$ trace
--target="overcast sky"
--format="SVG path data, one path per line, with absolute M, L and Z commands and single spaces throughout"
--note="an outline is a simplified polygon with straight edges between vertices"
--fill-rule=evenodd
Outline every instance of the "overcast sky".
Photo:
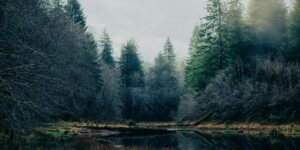
M 87 17 L 87 22 L 90 31 L 94 34 L 96 38 L 100 37 L 104 28 L 106 28 L 113 41 L 114 55 L 119 58 L 121 46 L 129 39 L 134 38 L 137 42 L 140 55 L 144 61 L 153 62 L 154 58 L 162 49 L 167 37 L 170 37 L 172 42 L 174 45 L 177 57 L 181 59 L 188 56 L 188 49 L 194 26 L 199 22 L 200 18 L 205 16 L 206 12 L 205 8 L 206 6 L 206 0 L 80 0 L 85 14 Z M 244 0 L 245 5 L 248 0 Z M 291 0 L 285 0 L 290 3 Z

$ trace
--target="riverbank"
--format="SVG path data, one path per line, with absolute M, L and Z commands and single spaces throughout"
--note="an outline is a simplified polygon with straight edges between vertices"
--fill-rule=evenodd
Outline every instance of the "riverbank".
M 178 123 L 174 122 L 143 122 L 137 123 L 133 122 L 117 123 L 107 123 L 85 122 L 57 122 L 59 123 L 49 124 L 44 127 L 38 130 L 43 131 L 47 130 L 53 131 L 57 130 L 84 136 L 88 135 L 111 136 L 125 133 L 143 134 L 162 132 L 173 131 L 193 131 L 204 132 L 210 134 L 241 134 L 250 135 L 273 136 L 279 135 L 296 137 L 300 137 L 300 124 L 283 124 L 279 125 L 271 124 L 260 124 L 256 123 L 242 124 L 244 123 L 236 124 L 212 123 L 206 123 L 195 125 L 191 122 Z
M 225 141 L 230 149 L 232 144 L 232 139 L 243 139 L 247 140 L 251 139 L 251 143 L 255 144 L 259 143 L 262 147 L 267 144 L 272 145 L 272 139 L 276 139 L 285 143 L 289 144 L 288 141 L 297 142 L 300 138 L 300 126 L 297 124 L 275 125 L 247 124 L 223 124 L 209 123 L 193 126 L 192 123 L 160 122 L 145 122 L 137 123 L 133 122 L 117 123 L 75 122 L 66 122 L 62 121 L 57 123 L 44 124 L 40 127 L 36 129 L 28 136 L 14 134 L 12 138 L 10 134 L 1 134 L 1 138 L 0 149 L 6 149 L 10 146 L 17 146 L 17 148 L 13 147 L 8 148 L 21 149 L 26 147 L 35 148 L 58 148 L 80 149 L 83 144 L 82 149 L 130 150 L 155 149 L 154 145 L 166 149 L 171 149 L 178 146 L 177 142 L 188 146 L 189 144 L 179 140 L 185 139 L 195 145 L 202 142 L 207 144 L 207 141 Z M 215 142 L 209 142 L 209 146 L 216 146 Z M 203 145 L 198 146 L 196 147 L 202 147 Z

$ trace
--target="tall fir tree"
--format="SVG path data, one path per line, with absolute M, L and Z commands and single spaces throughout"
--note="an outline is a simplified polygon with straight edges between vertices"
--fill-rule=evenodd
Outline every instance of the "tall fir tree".
M 86 22 L 86 17 L 84 15 L 83 11 L 81 7 L 81 4 L 77 1 L 79 0 L 67 0 L 67 4 L 65 6 L 65 10 L 68 16 L 72 17 L 71 18 L 74 22 L 74 23 L 79 25 L 81 29 L 85 30 L 87 29 Z
M 137 46 L 134 40 L 130 40 L 124 45 L 123 46 L 121 51 L 120 66 L 120 80 L 121 84 L 120 89 L 122 105 L 121 106 L 121 111 L 124 119 L 130 119 L 137 120 L 136 116 L 138 115 L 140 107 L 138 105 L 139 103 L 135 101 L 138 89 L 143 89 L 144 87 L 144 74 L 142 66 L 142 63 L 138 55 L 137 50 Z
M 290 60 L 295 61 L 300 63 L 300 0 L 294 0 L 293 8 L 292 9 L 289 16 L 288 34 L 289 40 L 287 48 L 288 50 L 287 56 L 288 60 Z
M 111 67 L 114 67 L 115 66 L 115 62 L 113 57 L 113 53 L 112 42 L 106 30 L 104 30 L 103 33 L 102 38 L 101 38 L 99 46 L 100 46 L 101 56 L 101 60 L 106 64 Z
M 174 64 L 175 62 L 175 58 L 176 56 L 174 52 L 174 48 L 172 43 L 171 42 L 170 38 L 168 37 L 164 46 L 164 49 L 163 54 L 165 58 L 166 56 L 167 61 Z
M 246 25 L 243 19 L 243 11 L 244 7 L 240 0 L 229 0 L 227 4 L 228 8 L 227 8 L 225 20 L 226 30 L 225 38 L 226 44 L 225 49 L 226 47 L 226 54 L 230 65 L 231 64 L 243 62 L 247 62 L 247 54 L 248 56 L 250 50 L 248 34 L 249 29 Z
M 174 49 L 171 42 L 169 38 L 168 38 L 164 47 L 164 51 L 162 54 L 161 51 L 155 59 L 155 64 L 150 70 L 148 77 L 147 84 L 149 88 L 149 93 L 151 98 L 149 107 L 152 112 L 153 117 L 161 121 L 166 121 L 172 119 L 172 114 L 176 112 L 179 100 L 179 89 L 178 84 L 177 73 L 175 67 L 175 58 Z
M 217 71 L 225 68 L 228 64 L 229 60 L 226 49 L 226 29 L 225 20 L 226 12 L 225 3 L 221 0 L 209 0 L 207 6 L 208 15 L 203 18 L 201 25 L 196 27 L 194 31 L 193 37 L 191 41 L 190 48 L 190 54 L 191 56 L 188 62 L 186 69 L 186 77 L 185 81 L 187 87 L 191 87 L 195 90 L 200 90 L 205 88 L 210 79 L 216 75 Z
M 168 86 L 170 88 L 178 88 L 177 74 L 175 66 L 176 62 L 176 56 L 174 51 L 174 47 L 172 43 L 171 42 L 170 38 L 167 38 L 166 42 L 164 46 L 163 53 L 162 55 L 164 60 L 161 61 L 157 61 L 157 64 L 159 64 L 159 62 L 161 62 L 165 61 L 165 72 L 170 76 L 166 79 L 168 83 L 165 85 Z M 160 56 L 159 54 L 157 59 L 160 60 Z
M 285 40 L 286 31 L 287 31 L 286 19 L 286 15 L 287 11 L 283 0 L 251 0 L 249 3 L 247 15 L 247 22 L 251 27 L 251 31 L 253 39 L 252 44 L 256 54 L 265 54 L 272 55 L 276 54 L 282 45 Z
M 206 63 L 204 63 L 209 61 L 204 61 L 207 56 L 206 54 L 208 51 L 208 46 L 210 46 L 206 44 L 205 35 L 205 31 L 203 25 L 196 25 L 194 29 L 193 34 L 190 45 L 189 52 L 190 57 L 187 61 L 187 64 L 185 68 L 185 87 L 187 88 L 191 88 L 194 90 L 200 90 L 204 88 L 208 82 L 207 79 L 213 75 L 208 72 L 209 71 L 205 72 Z
M 144 86 L 144 82 L 143 80 L 144 74 L 142 66 L 142 63 L 138 55 L 137 50 L 137 46 L 134 40 L 130 40 L 124 45 L 123 46 L 121 52 L 120 64 L 121 82 L 127 87 L 140 87 Z M 140 76 L 140 78 L 135 78 L 136 76 Z

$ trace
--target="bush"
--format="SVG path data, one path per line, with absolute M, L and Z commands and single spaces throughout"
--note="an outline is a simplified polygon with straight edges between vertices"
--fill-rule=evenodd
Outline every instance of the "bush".
M 199 96 L 195 98 L 197 104 L 195 105 L 186 106 L 182 101 L 181 107 L 186 109 L 183 110 L 194 110 L 191 112 L 182 114 L 182 109 L 179 114 L 181 118 L 197 119 L 201 118 L 207 121 L 240 122 L 272 122 L 276 123 L 291 122 L 300 122 L 300 99 L 299 101 L 300 93 L 300 66 L 297 64 L 291 64 L 279 61 L 278 60 L 274 61 L 267 59 L 257 58 L 252 65 L 240 69 L 236 66 L 227 68 L 219 73 Z

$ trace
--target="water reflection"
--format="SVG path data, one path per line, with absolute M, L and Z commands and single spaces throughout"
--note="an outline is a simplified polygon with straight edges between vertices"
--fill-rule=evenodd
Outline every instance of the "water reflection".
M 169 148 L 177 150 L 212 150 L 241 150 L 239 149 L 248 150 L 286 150 L 294 150 L 300 149 L 300 138 L 275 137 L 256 137 L 252 136 L 232 135 L 211 135 L 193 131 L 189 132 L 178 131 L 171 134 L 166 135 L 150 136 L 123 137 L 118 137 L 106 138 L 110 141 L 115 145 L 132 146 L 136 146 L 155 149 L 160 149 Z
M 17 145 L 6 143 L 0 140 L 0 149 L 8 149 L 33 150 L 38 149 L 45 150 L 43 149 L 58 150 L 77 150 L 94 149 L 92 150 L 101 149 L 112 149 L 112 146 L 117 147 L 137 147 L 156 150 L 163 149 L 186 150 L 295 150 L 300 149 L 300 137 L 285 137 L 281 136 L 277 137 L 262 137 L 239 135 L 209 134 L 197 131 L 175 131 L 156 135 L 155 134 L 147 135 L 149 136 L 140 134 L 136 135 L 128 134 L 120 136 L 106 137 L 76 137 L 72 139 L 62 140 L 64 139 L 55 139 L 47 137 L 42 137 L 38 138 L 35 142 L 29 143 L 25 143 Z M 104 147 L 102 146 L 109 143 L 110 147 Z

